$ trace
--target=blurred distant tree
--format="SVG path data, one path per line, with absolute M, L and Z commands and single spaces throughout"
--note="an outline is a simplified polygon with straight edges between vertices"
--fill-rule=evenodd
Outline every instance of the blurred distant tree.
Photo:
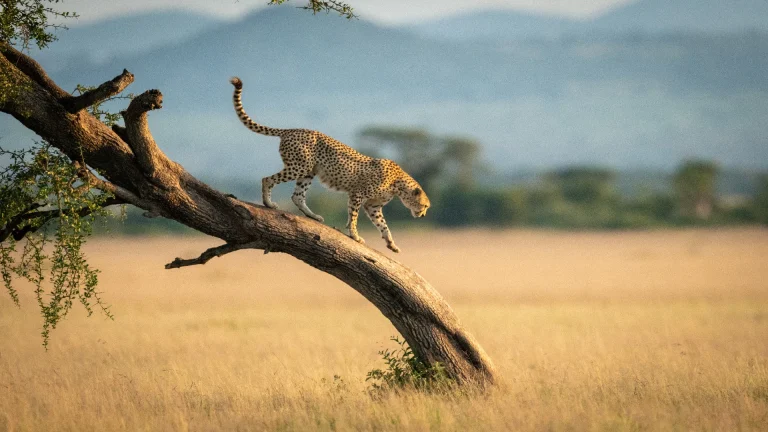
M 768 174 L 761 176 L 757 194 L 754 200 L 754 211 L 756 219 L 760 223 L 768 225 Z
M 357 135 L 364 153 L 377 157 L 390 157 L 401 165 L 404 169 L 424 186 L 427 191 L 435 191 L 438 180 L 442 179 L 450 168 L 455 167 L 455 178 L 447 180 L 448 185 L 471 188 L 474 182 L 476 169 L 478 164 L 481 147 L 478 142 L 470 138 L 450 136 L 444 137 L 435 136 L 421 128 L 416 128 L 381 126 L 372 126 L 362 129 Z
M 481 194 L 482 202 L 482 221 L 491 226 L 500 227 L 518 226 L 527 223 L 529 216 L 528 191 L 522 188 L 517 187 L 505 189 L 488 191 Z
M 459 188 L 447 188 L 442 190 L 438 193 L 436 198 L 433 213 L 433 218 L 437 224 L 450 227 L 456 227 L 479 223 L 478 216 L 478 210 L 480 210 L 480 201 L 477 194 L 465 189 Z
M 178 258 L 166 265 L 167 270 L 206 263 L 212 259 L 247 248 L 286 253 L 340 279 L 369 299 L 393 324 L 427 367 L 439 365 L 457 383 L 493 383 L 497 373 L 486 353 L 461 326 L 456 315 L 429 283 L 414 271 L 393 260 L 316 221 L 250 203 L 225 194 L 198 180 L 163 152 L 149 130 L 148 113 L 163 107 L 163 94 L 158 90 L 149 90 L 132 99 L 121 116 L 125 126 L 105 124 L 97 106 L 121 93 L 135 78 L 128 70 L 94 88 L 80 88 L 81 92 L 69 93 L 48 76 L 44 68 L 23 51 L 32 40 L 42 47 L 52 40 L 48 18 L 66 15 L 48 7 L 59 0 L 0 0 L 0 110 L 40 136 L 45 145 L 32 151 L 3 154 L 0 158 L 7 165 L 0 169 L 0 277 L 13 302 L 20 303 L 12 282 L 14 276 L 30 281 L 44 320 L 43 340 L 77 301 L 83 304 L 90 313 L 92 301 L 98 305 L 97 272 L 89 267 L 81 248 L 89 230 L 87 218 L 109 205 L 127 203 L 142 209 L 147 218 L 165 217 L 205 234 L 222 239 L 224 243 L 190 259 Z M 307 10 L 352 13 L 349 7 L 339 2 L 309 0 Z M 52 247 L 44 247 L 49 235 L 55 238 Z M 48 294 L 42 287 L 47 280 L 53 288 Z M 108 123 L 117 118 L 106 115 Z M 50 265 L 45 265 L 48 249 Z
M 408 128 L 375 126 L 365 128 L 357 134 L 363 148 L 363 152 L 375 157 L 385 157 L 390 155 L 384 153 L 388 150 L 394 154 L 390 157 L 400 164 L 402 168 L 423 185 L 426 191 L 432 191 L 435 182 L 444 169 L 445 161 L 440 147 L 426 130 L 417 128 Z
M 475 179 L 475 171 L 478 165 L 481 148 L 478 142 L 470 138 L 448 136 L 442 139 L 443 153 L 444 159 L 449 163 L 453 162 L 457 167 L 456 183 L 460 188 L 469 189 L 474 185 Z
M 649 193 L 636 197 L 625 204 L 625 209 L 631 213 L 645 215 L 648 219 L 648 225 L 655 223 L 659 224 L 668 223 L 674 220 L 677 207 L 677 202 L 675 196 L 667 192 L 661 193 L 660 192 Z
M 616 199 L 616 188 L 615 184 L 616 174 L 614 171 L 608 169 L 596 167 L 569 167 L 562 169 L 553 171 L 546 175 L 546 181 L 553 185 L 562 195 L 565 200 L 572 203 L 592 205 L 600 203 L 607 203 Z
M 437 224 L 454 227 L 461 226 L 482 225 L 496 228 L 522 225 L 528 221 L 529 214 L 528 203 L 529 192 L 521 188 L 470 189 L 461 187 L 443 189 L 438 195 L 433 218 Z
M 703 220 L 709 219 L 713 211 L 715 198 L 715 186 L 719 169 L 714 162 L 699 160 L 691 160 L 683 163 L 677 170 L 673 178 L 673 183 L 678 201 L 678 209 L 681 216 Z

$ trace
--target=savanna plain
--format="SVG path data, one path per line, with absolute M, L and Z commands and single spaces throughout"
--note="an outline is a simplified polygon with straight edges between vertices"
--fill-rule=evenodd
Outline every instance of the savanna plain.
M 114 322 L 96 314 L 89 319 L 79 307 L 53 333 L 47 353 L 38 334 L 42 323 L 30 288 L 20 284 L 22 307 L 16 308 L 6 294 L 0 295 L 0 430 L 101 430 L 589 430 L 768 430 L 768 229 L 747 229 L 588 233 L 537 231 L 464 231 L 395 233 L 402 252 L 397 258 L 423 275 L 445 298 L 495 362 L 504 381 L 484 393 L 425 394 L 411 391 L 370 396 L 366 372 L 384 366 L 377 351 L 395 346 L 388 338 L 397 333 L 387 320 L 349 286 L 288 256 L 243 250 L 199 266 L 164 271 L 163 265 L 178 256 L 191 258 L 219 241 L 207 238 L 92 238 L 86 252 L 101 271 L 101 292 L 112 307 Z M 368 232 L 368 245 L 384 250 L 375 234 Z

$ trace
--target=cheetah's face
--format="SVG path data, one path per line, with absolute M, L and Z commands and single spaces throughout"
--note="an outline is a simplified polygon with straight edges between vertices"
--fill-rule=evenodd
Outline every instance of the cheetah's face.
M 426 194 L 419 186 L 415 185 L 414 187 L 406 189 L 400 198 L 404 205 L 410 210 L 413 217 L 416 218 L 420 218 L 425 216 L 427 211 L 430 206 L 430 201 Z

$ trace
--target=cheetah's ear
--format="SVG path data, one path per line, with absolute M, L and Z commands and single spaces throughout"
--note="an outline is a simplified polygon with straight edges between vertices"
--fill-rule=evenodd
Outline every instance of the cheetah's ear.
M 413 195 L 415 196 L 419 196 L 422 192 L 421 188 L 418 187 L 413 190 Z

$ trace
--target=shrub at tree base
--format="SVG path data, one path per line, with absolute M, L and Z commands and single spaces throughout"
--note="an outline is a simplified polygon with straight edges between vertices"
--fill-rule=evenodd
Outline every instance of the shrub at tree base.
M 395 342 L 399 347 L 393 350 L 387 349 L 378 352 L 386 364 L 386 369 L 374 369 L 368 372 L 366 380 L 371 382 L 369 391 L 372 397 L 380 397 L 389 392 L 397 392 L 410 390 L 430 392 L 442 392 L 454 388 L 454 382 L 449 378 L 440 364 L 436 363 L 432 366 L 428 366 L 417 357 L 405 340 L 400 340 L 397 336 L 393 336 L 389 339 Z

